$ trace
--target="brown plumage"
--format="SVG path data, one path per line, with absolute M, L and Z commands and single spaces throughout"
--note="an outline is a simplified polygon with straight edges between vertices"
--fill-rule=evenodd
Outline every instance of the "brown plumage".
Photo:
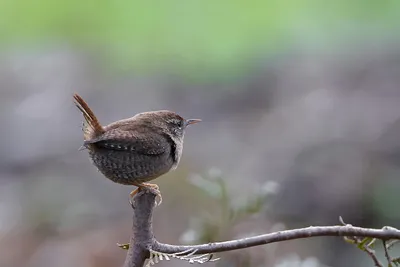
M 75 104 L 82 113 L 85 121 L 83 126 L 84 138 L 83 147 L 87 148 L 91 159 L 93 163 L 104 176 L 113 181 L 120 184 L 137 186 L 139 188 L 131 192 L 131 197 L 137 193 L 138 189 L 145 187 L 150 187 L 158 190 L 158 185 L 146 183 L 176 168 L 181 158 L 183 146 L 183 142 L 186 126 L 201 121 L 197 119 L 186 120 L 174 112 L 166 110 L 155 111 L 140 113 L 130 118 L 117 121 L 106 126 L 102 126 L 92 111 L 87 104 L 78 94 L 74 95 Z

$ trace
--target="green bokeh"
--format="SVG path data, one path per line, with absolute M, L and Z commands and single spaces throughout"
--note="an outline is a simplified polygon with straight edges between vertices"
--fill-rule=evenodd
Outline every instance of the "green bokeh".
M 281 52 L 299 42 L 317 43 L 323 47 L 335 44 L 348 34 L 364 38 L 373 38 L 377 34 L 396 35 L 400 27 L 400 1 L 365 0 L 345 1 L 319 1 L 315 0 L 293 1 L 270 0 L 266 1 L 197 0 L 143 1 L 131 0 L 63 1 L 41 0 L 1 0 L 0 5 L 0 42 L 4 48 L 9 49 L 15 46 L 51 45 L 55 43 L 67 43 L 79 48 L 99 53 L 108 64 L 124 68 L 147 71 L 152 70 L 171 70 L 171 64 L 176 72 L 187 74 L 203 72 L 210 74 L 224 72 L 232 74 L 246 66 L 250 60 L 254 60 Z

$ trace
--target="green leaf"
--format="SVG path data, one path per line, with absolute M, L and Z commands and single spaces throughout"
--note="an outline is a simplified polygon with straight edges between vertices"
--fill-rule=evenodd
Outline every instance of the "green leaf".
M 371 243 L 370 241 L 367 245 L 367 247 L 372 248 L 373 248 L 377 239 L 376 238 L 372 238 Z
M 130 245 L 129 243 L 123 244 L 117 243 L 117 246 L 121 248 L 121 249 L 128 250 Z
M 356 244 L 355 240 L 354 240 L 350 238 L 345 236 L 343 239 L 348 243 L 352 244 Z
M 368 237 L 366 237 L 356 246 L 360 249 L 364 251 L 365 251 L 366 247 L 366 244 L 372 241 L 372 238 Z

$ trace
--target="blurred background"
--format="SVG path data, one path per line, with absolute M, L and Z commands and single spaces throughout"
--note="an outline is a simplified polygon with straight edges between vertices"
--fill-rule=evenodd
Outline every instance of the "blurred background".
M 128 202 L 130 187 L 115 184 L 101 176 L 91 164 L 85 151 L 78 151 L 83 139 L 81 128 L 82 116 L 73 105 L 72 94 L 76 91 L 87 101 L 103 124 L 151 110 L 170 109 L 187 118 L 201 118 L 203 122 L 189 128 L 186 133 L 183 157 L 178 169 L 156 180 L 163 192 L 163 204 L 154 211 L 154 230 L 158 241 L 175 244 L 189 244 L 225 240 L 297 227 L 339 224 L 338 216 L 343 216 L 345 222 L 364 227 L 400 226 L 400 47 L 400 2 L 395 0 L 279 1 L 176 0 L 154 1 L 99 1 L 1 0 L 0 5 L 0 230 L 0 267 L 92 267 L 121 266 L 127 253 L 115 245 L 129 241 L 132 211 Z M 338 238 L 326 237 L 286 242 L 221 254 L 222 260 L 206 266 L 374 266 L 366 254 Z M 186 262 L 171 260 L 158 266 L 189 266 Z

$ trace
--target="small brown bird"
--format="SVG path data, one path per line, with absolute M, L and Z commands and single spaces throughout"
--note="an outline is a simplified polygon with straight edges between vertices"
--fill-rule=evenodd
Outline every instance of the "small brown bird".
M 198 119 L 190 119 L 186 120 L 174 112 L 166 110 L 154 111 L 139 113 L 132 117 L 114 122 L 106 126 L 102 126 L 92 111 L 84 100 L 79 95 L 74 94 L 75 105 L 82 112 L 85 121 L 83 125 L 84 141 L 82 148 L 87 148 L 91 159 L 93 163 L 103 175 L 114 182 L 121 184 L 137 186 L 138 188 L 130 193 L 131 199 L 141 189 L 147 187 L 153 188 L 157 191 L 160 198 L 159 205 L 162 200 L 157 184 L 146 183 L 166 173 L 177 168 L 179 162 L 182 154 L 185 130 L 187 126 L 202 121 Z

